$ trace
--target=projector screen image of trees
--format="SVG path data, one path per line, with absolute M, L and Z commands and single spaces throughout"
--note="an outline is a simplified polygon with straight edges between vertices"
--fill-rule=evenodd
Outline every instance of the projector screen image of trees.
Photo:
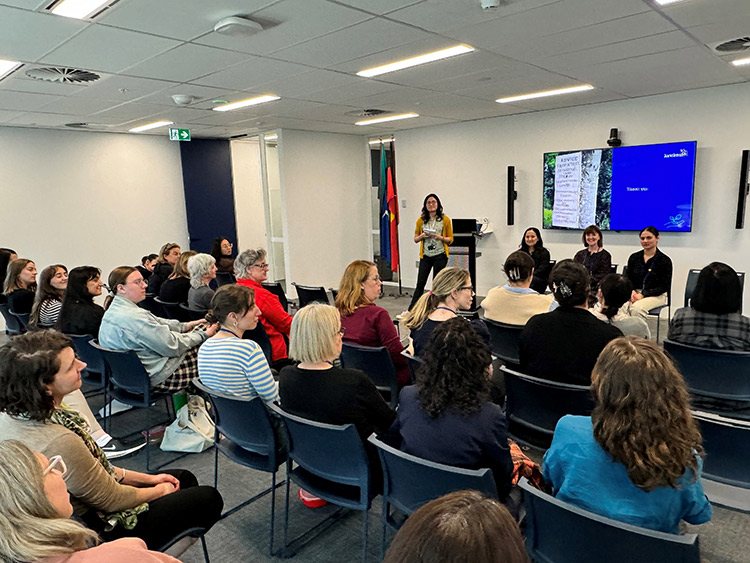
M 603 230 L 638 231 L 651 224 L 661 231 L 691 232 L 692 220 L 695 164 L 697 141 L 687 141 L 675 143 L 544 153 L 543 229 L 583 229 L 593 223 Z

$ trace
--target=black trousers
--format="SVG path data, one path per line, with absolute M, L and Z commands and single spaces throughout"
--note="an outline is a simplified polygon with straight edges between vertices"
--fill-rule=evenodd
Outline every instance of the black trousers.
M 223 500 L 218 490 L 211 486 L 199 486 L 195 476 L 187 470 L 163 470 L 180 480 L 180 490 L 149 502 L 149 510 L 139 515 L 137 524 L 133 530 L 127 530 L 119 525 L 109 532 L 103 531 L 105 524 L 92 509 L 83 515 L 82 520 L 90 528 L 96 531 L 105 542 L 124 537 L 137 537 L 143 539 L 150 550 L 157 550 L 189 528 L 198 527 L 209 529 L 219 520 L 223 507 Z
M 447 254 L 443 253 L 434 257 L 425 256 L 420 260 L 418 273 L 417 284 L 409 308 L 410 311 L 423 294 L 430 272 L 433 271 L 433 282 L 435 277 L 447 264 L 448 259 Z

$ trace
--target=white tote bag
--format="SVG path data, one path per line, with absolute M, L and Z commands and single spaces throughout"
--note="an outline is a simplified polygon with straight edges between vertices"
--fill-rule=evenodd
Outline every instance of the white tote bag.
M 215 425 L 208 413 L 208 406 L 202 397 L 195 395 L 191 395 L 187 403 L 178 411 L 176 420 L 166 428 L 161 445 L 162 451 L 169 451 L 195 453 L 199 453 L 214 445 Z

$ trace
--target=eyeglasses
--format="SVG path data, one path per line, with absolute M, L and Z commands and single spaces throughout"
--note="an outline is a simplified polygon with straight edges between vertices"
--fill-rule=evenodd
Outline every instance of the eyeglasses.
M 266 263 L 261 263 L 263 264 L 252 264 L 252 267 L 257 267 L 263 269 L 268 269 L 269 267 L 270 266 Z
M 59 472 L 62 477 L 67 473 L 67 468 L 64 461 L 60 455 L 57 455 L 49 458 L 49 464 L 46 469 L 43 470 L 43 476 L 45 476 L 52 471 L 55 470 Z
M 345 333 L 345 327 L 342 326 L 339 330 L 337 334 L 339 334 L 343 337 Z
M 128 282 L 125 284 L 130 283 L 144 286 L 148 285 L 146 281 L 142 278 L 136 280 L 132 280 Z
M 474 286 L 470 285 L 468 286 L 464 286 L 458 289 L 461 290 L 469 290 L 473 292 L 474 290 Z

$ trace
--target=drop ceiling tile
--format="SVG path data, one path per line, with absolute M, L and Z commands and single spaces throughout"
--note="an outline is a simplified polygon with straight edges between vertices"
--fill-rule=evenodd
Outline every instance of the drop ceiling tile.
M 425 97 L 433 95 L 435 93 L 428 90 L 407 87 L 403 87 L 398 89 L 357 99 L 356 101 L 362 108 L 371 108 L 386 109 L 396 111 L 405 111 L 405 108 L 411 108 L 415 102 Z
M 19 111 L 30 111 L 35 110 L 48 103 L 64 99 L 62 96 L 24 92 L 18 92 L 6 90 L 0 91 L 0 109 Z
M 4 123 L 18 117 L 22 116 L 25 112 L 19 111 L 4 110 L 0 109 L 0 123 Z
M 129 0 L 125 2 L 120 2 L 96 20 L 100 23 L 131 30 L 183 40 L 188 40 L 211 31 L 217 22 L 227 17 L 248 14 L 272 4 L 276 0 L 181 0 Z
M 738 19 L 747 18 L 749 9 L 747 0 L 712 0 L 708 2 L 686 2 L 660 8 L 665 14 L 679 25 L 686 28 L 701 25 L 732 21 Z
M 50 112 L 46 113 L 38 112 L 34 112 L 25 114 L 11 121 L 8 125 L 21 125 L 47 127 L 65 127 L 65 123 L 78 123 L 87 121 L 86 116 L 79 113 L 66 113 Z M 108 127 L 116 127 L 116 120 L 109 120 L 109 123 L 101 122 L 99 123 Z
M 723 42 L 737 38 L 750 36 L 750 6 L 745 15 L 731 20 L 719 23 L 706 24 L 688 28 L 686 31 L 704 43 L 709 44 Z
M 179 41 L 95 24 L 91 24 L 89 27 L 67 42 L 45 56 L 43 60 L 46 63 L 77 67 L 90 70 L 117 73 L 146 59 L 179 45 Z
M 211 113 L 197 119 L 194 119 L 190 122 L 201 125 L 220 126 L 228 126 L 237 123 L 259 118 L 258 114 L 250 110 L 255 108 L 248 108 L 227 112 L 219 112 L 211 111 Z
M 459 90 L 458 92 L 462 95 L 489 100 L 547 90 L 580 85 L 583 82 L 558 74 L 539 69 L 533 72 L 522 75 L 511 77 L 498 81 L 490 81 L 483 85 Z
M 399 86 L 371 79 L 357 77 L 357 82 L 342 86 L 301 95 L 301 98 L 312 101 L 318 101 L 332 103 L 350 103 L 355 105 L 359 105 L 359 100 L 367 96 L 397 90 Z
M 25 9 L 30 11 L 34 11 L 40 8 L 42 8 L 49 4 L 49 0 L 2 0 L 0 3 L 2 5 L 12 6 Z
M 314 70 L 268 83 L 264 86 L 279 96 L 302 99 L 308 99 L 307 94 L 324 90 L 352 85 L 357 83 L 362 79 L 342 73 L 325 70 Z
M 523 101 L 512 104 L 497 104 L 502 106 L 522 109 L 528 111 L 542 111 L 582 105 L 586 105 L 625 99 L 625 96 L 611 91 L 599 88 L 592 90 L 565 95 L 549 97 Z
M 49 14 L 31 12 L 14 8 L 0 6 L 0 58 L 31 62 L 36 61 L 43 55 L 85 28 L 88 24 L 82 21 L 60 17 Z
M 139 99 L 140 102 L 157 104 L 172 107 L 179 107 L 171 97 L 176 94 L 184 94 L 193 96 L 196 99 L 190 105 L 196 104 L 217 99 L 225 99 L 237 93 L 235 91 L 226 89 L 216 88 L 194 84 L 174 84 L 167 88 L 153 94 L 145 96 Z
M 442 93 L 423 97 L 415 101 L 409 109 L 421 115 L 459 120 L 470 120 L 496 117 L 516 113 L 516 109 L 503 106 L 492 101 L 482 100 L 455 95 Z
M 272 53 L 275 58 L 325 68 L 350 60 L 358 58 L 396 46 L 426 38 L 428 34 L 412 27 L 377 18 L 283 50 Z
M 339 0 L 339 3 L 380 15 L 404 8 L 412 5 L 424 3 L 426 0 Z
M 248 55 L 226 50 L 190 44 L 185 44 L 127 69 L 124 73 L 128 75 L 169 80 L 180 82 L 187 82 L 231 67 L 248 59 Z
M 489 68 L 479 71 L 453 77 L 440 79 L 434 82 L 425 83 L 422 87 L 426 89 L 449 93 L 455 92 L 481 86 L 486 86 L 531 73 L 535 73 L 539 71 L 538 67 L 496 55 L 494 55 L 496 63 L 493 68 Z
M 80 115 L 86 115 L 102 111 L 117 105 L 117 102 L 105 100 L 69 96 L 63 97 L 39 107 L 39 111 Z
M 358 106 L 328 104 L 298 100 L 281 100 L 273 106 L 269 105 L 266 109 L 261 106 L 258 107 L 260 114 L 273 115 L 282 118 L 286 117 L 330 122 L 344 123 L 344 124 L 352 122 L 356 119 L 351 116 L 346 115 L 347 112 L 359 111 Z
M 116 75 L 110 75 L 97 82 L 90 84 L 75 95 L 84 98 L 96 98 L 121 103 L 138 99 L 144 96 L 161 91 L 174 86 L 172 82 Z
M 232 37 L 211 33 L 194 40 L 194 42 L 253 54 L 267 54 L 350 26 L 367 20 L 373 17 L 360 11 L 321 0 L 284 0 L 265 9 L 254 12 L 251 16 L 266 27 L 262 32 L 246 37 Z
M 51 94 L 62 96 L 67 96 L 77 94 L 87 87 L 85 85 L 54 83 L 30 78 L 25 76 L 24 72 L 29 69 L 34 68 L 40 65 L 25 65 L 4 79 L 0 80 L 0 89 L 14 90 L 16 91 Z
M 310 71 L 310 67 L 297 64 L 260 57 L 253 57 L 245 62 L 230 68 L 221 70 L 195 80 L 191 83 L 209 86 L 239 90 L 252 89 L 278 80 Z
M 162 111 L 164 107 L 151 104 L 146 104 L 135 102 L 128 102 L 94 114 L 92 116 L 92 121 L 102 118 L 115 118 L 124 121 L 138 120 L 142 119 L 147 122 L 148 117 Z

